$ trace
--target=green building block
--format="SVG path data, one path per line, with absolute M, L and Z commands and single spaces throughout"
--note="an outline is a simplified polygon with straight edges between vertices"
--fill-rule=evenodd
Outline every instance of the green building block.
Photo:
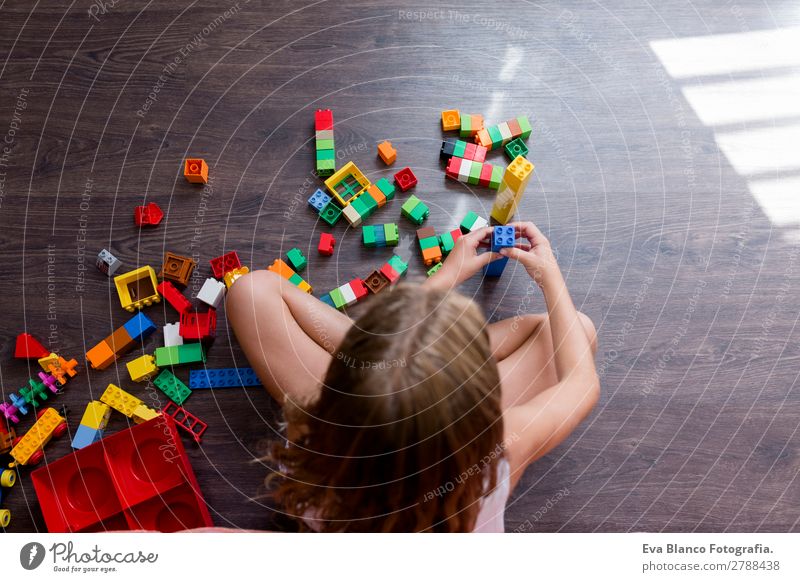
M 454 247 L 455 242 L 450 232 L 446 232 L 439 236 L 440 246 L 444 255 L 448 254 Z
M 456 157 L 463 158 L 465 153 L 467 142 L 460 140 L 456 140 L 453 155 Z
M 405 274 L 408 268 L 408 264 L 403 261 L 402 258 L 397 255 L 393 255 L 388 261 L 388 262 L 397 273 L 401 276 Z
M 375 184 L 380 190 L 386 198 L 388 200 L 386 201 L 394 199 L 395 190 L 395 186 L 385 177 L 378 180 Z
M 202 362 L 206 362 L 206 357 L 201 343 L 191 343 L 172 347 L 177 350 L 178 354 L 179 364 L 184 364 Z
M 488 129 L 489 136 L 492 142 L 491 149 L 495 149 L 501 145 L 503 140 L 502 134 L 497 126 L 493 126 Z
M 303 281 L 302 277 L 296 273 L 293 273 L 288 280 L 289 280 L 289 282 L 296 286 L 299 286 Z
M 295 271 L 301 271 L 307 266 L 307 261 L 303 254 L 299 248 L 293 248 L 287 252 L 287 258 L 290 265 Z
M 316 150 L 334 150 L 334 139 L 321 139 L 316 141 Z
M 427 237 L 419 240 L 419 244 L 421 251 L 429 248 L 437 247 L 439 246 L 439 242 L 438 238 L 434 236 L 435 237 Z
M 398 225 L 395 223 L 388 223 L 384 225 L 384 234 L 387 246 L 396 246 L 399 241 L 399 234 Z
M 329 294 L 336 308 L 340 309 L 346 305 L 346 301 L 341 292 L 338 288 L 332 290 Z
M 331 149 L 325 149 L 321 150 L 316 150 L 316 159 L 318 163 L 324 160 L 335 160 L 335 151 Z
M 521 116 L 517 118 L 518 125 L 519 124 L 522 131 L 521 138 L 526 139 L 531 135 L 532 129 L 529 120 L 527 116 Z
M 368 226 L 362 226 L 362 236 L 364 245 L 368 247 L 376 247 L 376 242 L 374 234 L 374 229 L 372 225 Z
M 503 180 L 504 168 L 497 166 L 493 166 L 492 172 L 489 183 L 489 188 L 496 190 L 500 188 Z
M 331 226 L 333 226 L 337 223 L 341 216 L 342 212 L 340 208 L 333 203 L 333 199 L 326 204 L 320 212 L 321 219 Z
M 420 225 L 429 215 L 429 210 L 427 206 L 414 195 L 411 195 L 401 207 L 401 214 L 410 220 L 415 224 Z
M 473 163 L 471 167 L 470 173 L 468 179 L 468 184 L 474 185 L 478 184 L 480 180 L 480 176 L 483 168 L 483 164 L 479 163 Z
M 160 347 L 155 349 L 154 353 L 155 363 L 157 367 L 161 368 L 180 364 L 179 354 L 177 350 L 178 346 L 170 346 L 168 347 Z
M 516 157 L 521 156 L 525 157 L 529 153 L 529 149 L 521 138 L 517 138 L 507 143 L 504 149 L 506 155 L 512 162 Z
M 443 265 L 444 264 L 440 262 L 435 265 L 430 269 L 427 272 L 427 276 L 430 277 L 434 274 L 440 269 L 441 269 Z
M 470 137 L 471 133 L 471 125 L 472 115 L 460 115 L 461 122 L 460 129 L 460 137 Z
M 358 198 L 364 203 L 367 210 L 367 216 L 371 216 L 378 208 L 378 204 L 376 200 L 370 195 L 363 195 Z
M 153 381 L 154 385 L 162 391 L 169 398 L 178 405 L 182 405 L 185 400 L 191 395 L 192 391 L 168 369 L 164 369 L 160 373 Z
M 369 208 L 361 196 L 360 196 L 350 202 L 351 207 L 358 212 L 362 219 L 369 217 Z
M 335 171 L 335 159 L 329 160 L 321 160 L 317 161 L 316 166 L 316 170 L 317 174 L 321 177 L 326 177 L 332 175 Z

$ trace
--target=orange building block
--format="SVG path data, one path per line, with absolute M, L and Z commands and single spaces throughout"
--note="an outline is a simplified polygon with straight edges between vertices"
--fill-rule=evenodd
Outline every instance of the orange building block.
M 92 368 L 101 370 L 107 367 L 116 360 L 116 355 L 107 342 L 104 340 L 86 352 L 86 357 Z
M 459 130 L 461 122 L 459 110 L 446 110 L 441 113 L 442 121 L 442 129 L 445 131 Z
M 430 266 L 434 263 L 442 261 L 442 255 L 441 248 L 437 246 L 436 246 L 422 250 L 422 254 L 424 262 L 426 266 Z
M 184 175 L 187 181 L 194 183 L 208 183 L 208 167 L 206 163 L 203 159 L 187 159 L 185 162 Z
M 267 268 L 268 270 L 278 274 L 282 277 L 288 280 L 295 272 L 281 259 L 277 259 Z
M 379 207 L 383 207 L 386 203 L 386 198 L 380 189 L 373 183 L 367 190 L 369 194 L 377 203 Z
M 393 148 L 391 142 L 385 141 L 378 145 L 378 155 L 386 165 L 391 165 L 396 161 L 397 153 L 395 148 Z

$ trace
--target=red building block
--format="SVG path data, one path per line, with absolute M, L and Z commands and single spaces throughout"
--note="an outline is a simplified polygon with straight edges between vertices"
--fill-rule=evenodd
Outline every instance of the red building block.
M 394 175 L 394 180 L 400 189 L 400 190 L 404 192 L 413 187 L 417 184 L 417 179 L 410 168 L 404 168 Z
M 323 109 L 318 109 L 315 113 L 315 131 L 333 130 L 334 123 L 332 111 L 329 109 L 321 110 Z
M 189 340 L 206 340 L 215 337 L 216 333 L 216 314 L 215 310 L 211 309 L 205 313 L 191 312 L 185 312 L 181 314 L 179 332 L 180 336 Z
M 396 283 L 399 280 L 400 276 L 388 262 L 380 268 L 379 272 L 385 276 L 389 281 L 392 284 Z
M 31 335 L 27 333 L 22 333 L 17 336 L 16 340 L 14 357 L 22 359 L 35 359 L 37 360 L 46 356 L 50 353 L 42 344 Z
M 369 290 L 362 279 L 356 278 L 349 282 L 349 284 L 355 295 L 358 302 L 365 298 L 368 294 Z
M 335 242 L 335 238 L 331 235 L 327 233 L 321 233 L 318 248 L 319 253 L 326 256 L 332 256 L 334 250 Z
M 200 444 L 202 436 L 207 429 L 208 425 L 182 407 L 177 405 L 170 400 L 162 410 L 162 413 L 174 419 L 177 426 L 190 433 L 196 443 Z
M 164 216 L 163 212 L 155 202 L 151 202 L 144 206 L 137 206 L 134 211 L 134 219 L 136 226 L 154 226 L 159 224 Z
M 191 310 L 192 306 L 189 300 L 169 281 L 164 281 L 157 286 L 157 290 L 173 308 L 181 314 Z
M 242 267 L 240 260 L 236 251 L 231 251 L 219 257 L 210 260 L 213 276 L 218 279 L 223 279 L 225 274 L 236 269 L 238 269 Z

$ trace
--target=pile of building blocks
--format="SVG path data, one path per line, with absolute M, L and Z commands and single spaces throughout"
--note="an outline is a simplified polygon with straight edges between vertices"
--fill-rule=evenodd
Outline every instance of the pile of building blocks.
M 143 313 L 138 313 L 116 331 L 93 347 L 86 353 L 86 357 L 93 369 L 103 370 L 129 351 L 138 343 L 140 343 L 156 330 L 156 325 Z
M 417 237 L 424 263 L 428 268 L 437 263 L 442 261 L 443 255 L 435 229 L 431 227 L 425 227 L 417 230 Z
M 140 227 L 145 226 L 155 226 L 159 224 L 163 218 L 164 214 L 159 205 L 154 202 L 151 202 L 146 205 L 134 207 L 134 219 L 135 225 Z
M 114 281 L 122 307 L 131 312 L 159 302 L 161 298 L 157 290 L 158 283 L 154 269 L 148 265 L 114 277 Z
M 388 223 L 384 224 L 362 226 L 362 236 L 363 242 L 366 247 L 378 247 L 397 246 L 399 239 L 399 232 L 397 223 Z
M 138 424 L 148 421 L 158 416 L 158 412 L 145 405 L 143 401 L 115 385 L 110 382 L 100 398 L 100 401 L 129 418 Z
M 442 126 L 442 131 L 452 131 L 459 130 L 461 126 L 460 112 L 456 109 L 451 110 L 446 110 L 441 112 Z
M 0 403 L 0 413 L 5 420 L 16 424 L 20 422 L 20 416 L 26 416 L 32 409 L 36 410 L 43 402 L 49 399 L 50 395 L 57 395 L 61 393 L 61 386 L 65 385 L 69 379 L 77 374 L 77 363 L 75 359 L 66 360 L 53 352 L 37 360 L 43 371 L 38 373 L 36 377 L 31 377 L 26 384 L 15 393 L 9 393 L 7 401 Z
M 184 176 L 187 181 L 191 183 L 200 183 L 204 184 L 208 182 L 209 169 L 207 164 L 203 159 L 195 158 L 185 159 L 184 170 Z
M 107 437 L 103 441 L 80 449 L 33 472 L 31 477 L 47 529 L 50 533 L 138 530 L 169 532 L 214 525 L 172 418 L 166 414 L 158 418 L 132 427 Z
M 296 271 L 302 271 L 307 265 L 307 259 L 299 248 L 291 248 L 287 253 L 287 260 L 292 269 Z
M 179 284 L 183 286 L 187 285 L 197 264 L 190 258 L 170 252 L 166 252 L 163 261 L 162 268 L 159 275 L 164 281 L 171 281 Z
M 44 457 L 44 448 L 51 439 L 60 437 L 67 432 L 68 426 L 64 417 L 53 408 L 48 407 L 38 411 L 36 423 L 21 437 L 17 440 L 10 453 L 13 460 L 9 465 L 9 469 L 17 466 L 34 465 L 39 463 Z
M 198 343 L 191 343 L 179 345 L 159 347 L 155 349 L 154 354 L 156 366 L 163 368 L 169 366 L 176 366 L 204 362 L 206 361 L 206 355 L 202 344 Z
M 318 245 L 318 251 L 321 255 L 328 256 L 332 256 L 334 252 L 335 242 L 335 238 L 331 235 L 327 233 L 321 233 L 320 238 Z
M 90 445 L 102 439 L 111 414 L 111 407 L 100 401 L 91 401 L 87 405 L 79 425 L 74 434 L 71 447 L 75 449 L 81 449 Z
M 143 382 L 150 379 L 158 373 L 158 368 L 155 364 L 154 356 L 145 354 L 127 363 L 126 366 L 132 381 L 137 382 Z
M 430 214 L 429 208 L 420 200 L 415 195 L 411 195 L 401 207 L 401 214 L 413 223 L 420 226 Z
M 22 333 L 17 336 L 15 344 L 14 357 L 21 359 L 39 359 L 49 355 L 50 351 L 46 348 L 30 334 L 26 333 Z
M 335 163 L 336 161 L 333 129 L 334 123 L 332 111 L 329 109 L 318 109 L 315 113 L 315 131 L 316 171 L 319 176 L 329 176 L 335 172 Z
M 440 153 L 440 159 L 447 163 L 453 157 L 461 158 L 480 163 L 484 162 L 488 151 L 485 147 L 472 143 L 461 140 L 453 139 L 448 139 L 442 142 Z
M 246 387 L 260 386 L 261 384 L 255 372 L 252 368 L 246 367 L 243 368 L 208 369 L 208 368 L 190 371 L 189 380 L 189 386 L 192 390 L 199 389 Z
M 378 155 L 381 159 L 386 165 L 392 165 L 396 160 L 397 156 L 397 152 L 396 150 L 389 141 L 384 141 L 378 145 L 377 149 Z
M 156 377 L 153 383 L 160 390 L 171 400 L 181 406 L 191 394 L 191 390 L 169 370 L 165 369 Z
M 98 254 L 95 265 L 101 272 L 110 277 L 115 275 L 116 271 L 122 266 L 122 262 L 108 250 L 102 249 Z
M 299 288 L 301 290 L 307 293 L 311 294 L 313 290 L 311 286 L 281 259 L 277 259 L 266 269 L 277 274 Z
M 520 116 L 518 117 L 487 128 L 482 128 L 475 134 L 475 142 L 480 145 L 492 150 L 505 145 L 509 142 L 517 138 L 527 139 L 533 131 L 527 116 Z
M 506 169 L 503 178 L 502 186 L 496 196 L 490 216 L 501 225 L 507 224 L 516 211 L 518 205 L 521 200 L 527 185 L 534 171 L 534 165 L 522 156 L 517 156 Z
M 460 114 L 460 120 L 459 135 L 463 138 L 476 136 L 476 134 L 484 129 L 484 120 L 482 115 L 476 114 Z
M 495 190 L 499 189 L 502 182 L 503 168 L 499 166 L 494 166 L 489 163 L 483 163 L 453 156 L 450 159 L 447 165 L 446 172 L 447 177 L 464 183 L 486 187 Z
M 463 234 L 467 234 L 485 227 L 489 224 L 485 218 L 481 217 L 474 212 L 470 210 L 460 224 L 460 230 Z

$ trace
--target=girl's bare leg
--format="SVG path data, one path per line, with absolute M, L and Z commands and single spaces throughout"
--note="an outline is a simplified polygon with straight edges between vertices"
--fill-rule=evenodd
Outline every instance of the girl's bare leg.
M 238 279 L 228 293 L 226 304 L 227 317 L 248 360 L 271 395 L 281 404 L 286 400 L 304 402 L 315 397 L 324 378 L 332 356 L 353 322 L 350 318 L 299 289 L 281 277 L 268 271 L 256 271 Z

